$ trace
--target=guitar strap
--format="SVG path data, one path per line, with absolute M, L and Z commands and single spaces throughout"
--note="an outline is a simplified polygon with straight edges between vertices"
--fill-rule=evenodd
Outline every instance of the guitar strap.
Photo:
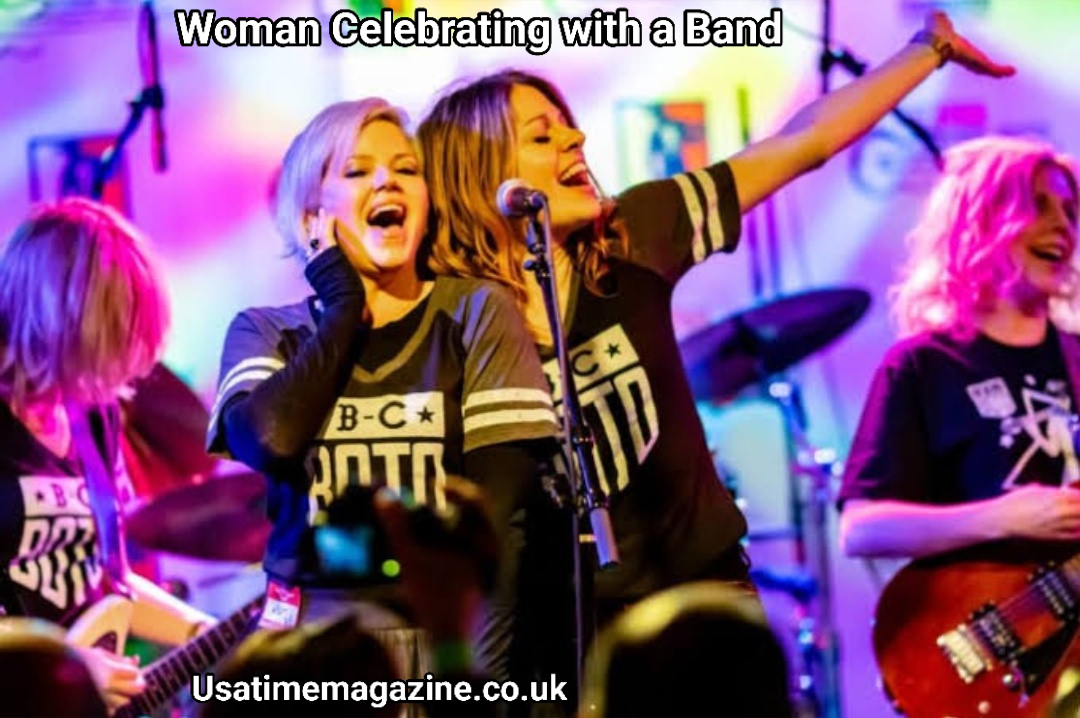
M 125 580 L 128 565 L 122 530 L 122 520 L 113 473 L 105 464 L 104 455 L 107 451 L 101 442 L 95 440 L 87 407 L 68 405 L 68 411 L 72 432 L 72 440 L 84 472 L 98 539 L 98 546 L 104 570 L 112 590 L 125 595 L 130 595 Z M 105 438 L 105 419 L 102 413 L 101 436 Z

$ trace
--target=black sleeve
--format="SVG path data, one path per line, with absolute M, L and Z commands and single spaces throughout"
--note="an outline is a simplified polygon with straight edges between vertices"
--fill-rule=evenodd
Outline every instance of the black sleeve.
M 692 267 L 718 252 L 732 252 L 737 246 L 741 229 L 741 214 L 734 178 L 726 162 L 721 162 L 693 172 L 676 174 L 671 178 L 643 183 L 630 188 L 618 197 L 618 214 L 625 226 L 629 239 L 629 260 L 652 269 L 674 283 Z
M 845 468 L 843 482 L 838 500 L 840 507 L 848 499 L 889 499 L 913 502 L 927 502 L 930 496 L 928 482 L 931 466 L 930 445 L 918 371 L 911 353 L 893 350 L 875 373 Z
M 557 447 L 553 441 L 536 440 L 483 447 L 465 455 L 465 475 L 485 488 L 499 545 L 499 565 L 494 592 L 489 601 L 489 611 L 476 644 L 477 668 L 495 680 L 525 681 L 533 678 L 537 671 L 537 660 L 546 642 L 568 643 L 572 635 L 542 637 L 536 629 L 545 610 L 551 611 L 550 601 L 536 594 L 559 587 L 561 579 L 569 576 L 571 553 L 566 551 L 566 562 L 558 563 L 550 553 L 552 531 L 565 531 L 566 546 L 572 546 L 569 524 L 562 526 L 557 519 L 560 513 L 544 490 L 540 477 Z M 529 596 L 520 594 L 524 585 L 532 586 Z M 542 546 L 546 555 L 537 555 L 536 548 Z
M 275 354 L 288 357 L 284 364 L 244 390 L 243 385 L 227 386 L 228 374 L 223 362 L 222 379 L 224 394 L 219 390 L 220 411 L 212 416 L 211 437 L 220 429 L 227 453 L 258 471 L 266 473 L 296 460 L 316 435 L 348 377 L 366 334 L 363 318 L 365 297 L 360 279 L 339 248 L 333 247 L 317 257 L 306 269 L 306 276 L 322 302 L 324 308 L 315 332 L 294 348 L 274 347 Z M 251 330 L 235 321 L 225 347 L 235 336 Z
M 525 547 L 528 504 L 534 498 L 534 485 L 539 483 L 538 442 L 518 442 L 485 446 L 466 453 L 464 457 L 464 475 L 485 489 L 499 550 L 495 588 L 489 602 L 488 613 L 476 642 L 476 659 L 479 669 L 496 680 L 509 680 L 511 673 L 511 654 L 514 649 L 515 625 L 521 562 Z

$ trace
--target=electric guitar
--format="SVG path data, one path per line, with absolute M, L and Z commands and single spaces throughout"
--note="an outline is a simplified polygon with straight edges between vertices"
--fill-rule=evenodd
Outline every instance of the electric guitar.
M 1080 641 L 1076 640 L 1080 607 L 1080 555 L 1076 544 L 1001 543 L 984 545 L 913 562 L 901 570 L 884 589 L 877 606 L 873 634 L 874 649 L 885 688 L 896 708 L 910 718 L 934 717 L 979 718 L 986 716 L 1044 716 L 1052 705 L 1061 671 L 1080 662 Z
M 134 718 L 151 714 L 172 700 L 184 687 L 189 685 L 192 677 L 210 668 L 245 636 L 252 621 L 262 608 L 263 600 L 260 596 L 184 645 L 176 648 L 143 670 L 146 689 L 129 703 L 114 713 L 112 718 Z M 133 605 L 130 600 L 121 596 L 111 595 L 98 602 L 81 615 L 68 631 L 68 638 L 77 645 L 90 648 L 101 648 L 120 655 L 123 651 L 130 627 Z

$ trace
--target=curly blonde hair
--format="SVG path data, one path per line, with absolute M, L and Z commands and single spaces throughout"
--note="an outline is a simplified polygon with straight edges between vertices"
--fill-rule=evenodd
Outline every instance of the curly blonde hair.
M 974 332 L 975 313 L 1011 279 L 1000 258 L 1017 236 L 1034 218 L 1037 211 L 1032 200 L 1033 175 L 1042 167 L 1053 166 L 1064 170 L 1076 195 L 1077 177 L 1073 160 L 1043 143 L 1016 138 L 988 137 L 962 143 L 947 151 L 944 175 L 933 189 L 919 221 L 906 238 L 911 252 L 899 282 L 891 289 L 892 312 L 903 336 L 930 330 L 948 330 L 960 333 Z

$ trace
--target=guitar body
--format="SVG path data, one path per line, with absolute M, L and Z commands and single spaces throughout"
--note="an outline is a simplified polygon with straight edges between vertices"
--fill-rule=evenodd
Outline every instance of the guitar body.
M 1061 671 L 1080 662 L 1080 643 L 1077 639 L 1076 608 L 1080 603 L 1080 584 L 1074 584 L 1076 559 L 1063 562 L 1077 552 L 1076 546 L 1008 545 L 998 544 L 914 562 L 900 571 L 887 585 L 878 603 L 873 634 L 874 648 L 884 685 L 896 708 L 910 718 L 980 718 L 984 716 L 1044 716 L 1053 701 Z
M 109 595 L 96 603 L 84 612 L 68 631 L 68 637 L 71 642 L 79 646 L 89 648 L 101 648 L 119 655 L 123 653 L 129 632 L 134 607 L 132 601 L 122 596 Z

